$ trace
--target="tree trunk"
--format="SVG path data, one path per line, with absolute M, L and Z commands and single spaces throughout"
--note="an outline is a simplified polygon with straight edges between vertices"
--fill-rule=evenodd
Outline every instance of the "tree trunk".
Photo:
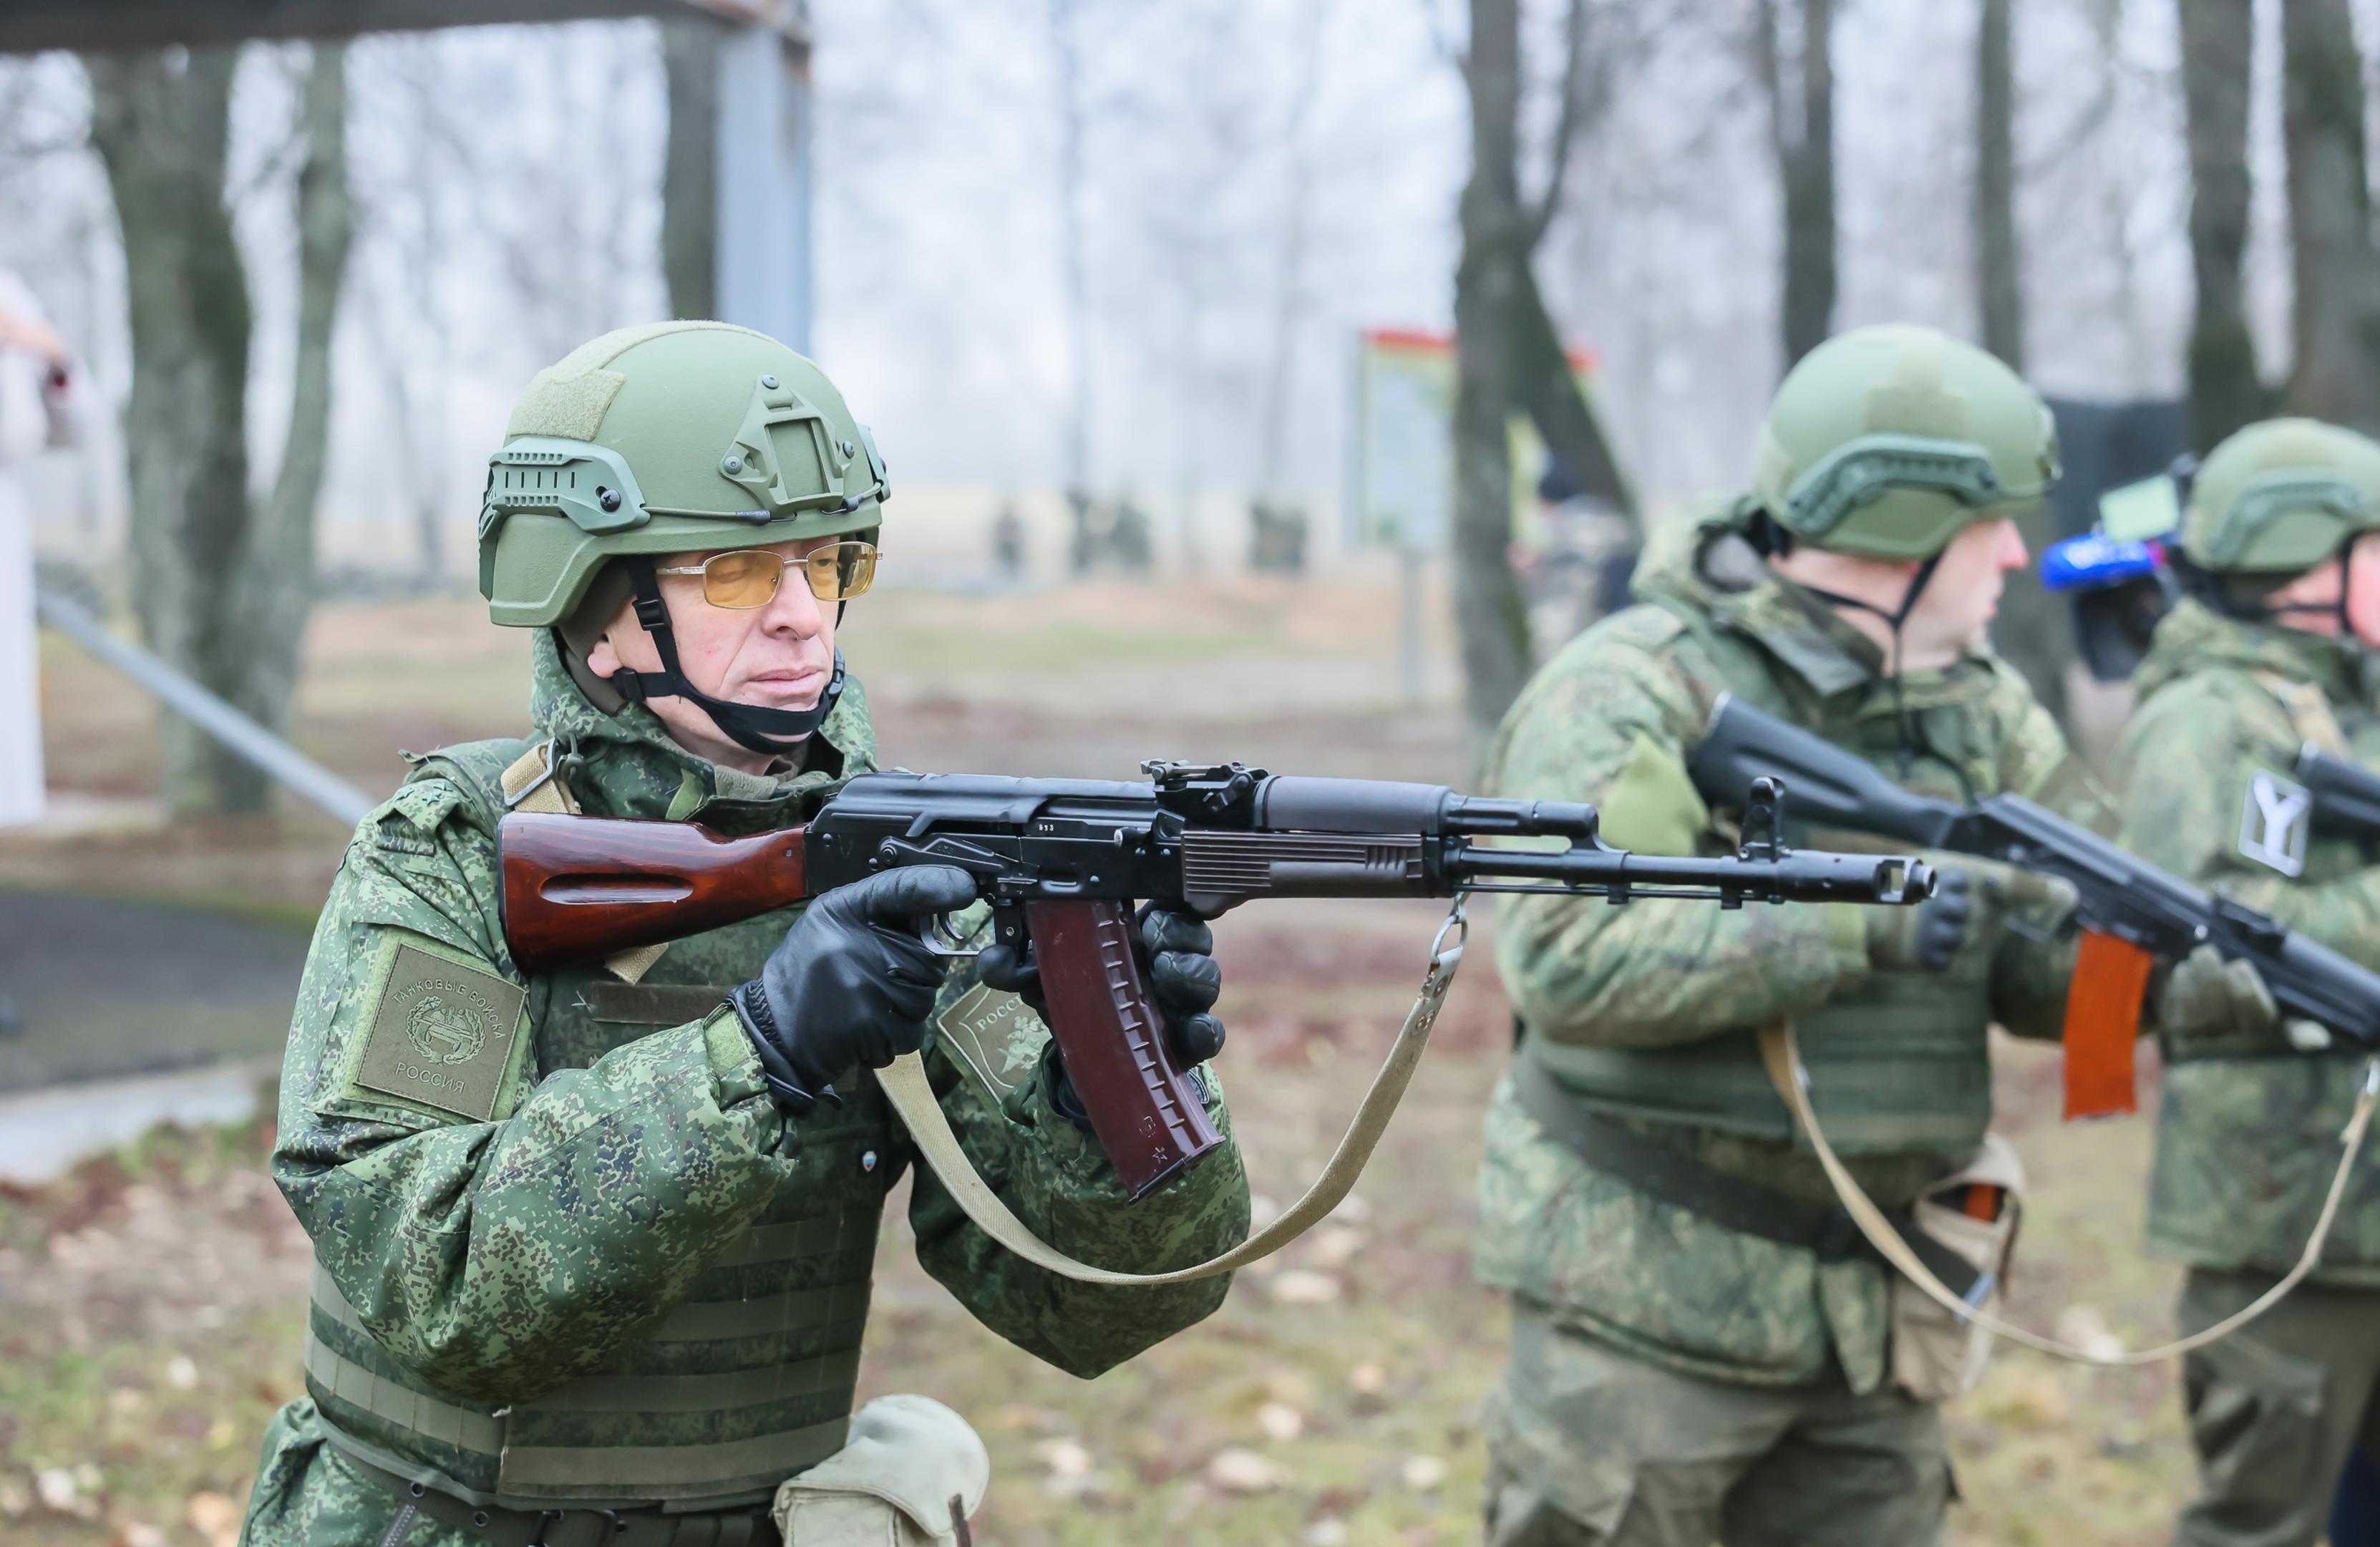
M 1065 425 L 1065 469 L 1070 498 L 1087 500 L 1090 497 L 1091 322 L 1085 211 L 1086 110 L 1078 34 L 1079 0 L 1050 0 L 1050 14 L 1060 114 L 1057 164 L 1062 275 L 1069 332 L 1070 398 Z
M 2269 396 L 2261 382 L 2243 306 L 2242 261 L 2250 217 L 2251 182 L 2247 154 L 2253 39 L 2253 0 L 2178 0 L 2192 195 L 2190 231 L 2195 282 L 2195 304 L 2188 351 L 2192 440 L 2201 454 L 2240 427 L 2265 416 Z
M 2365 169 L 2362 61 L 2355 41 L 2348 0 L 2284 0 L 2284 114 L 2293 254 L 2295 366 L 2287 394 L 2291 410 L 2369 432 L 2380 430 L 2380 259 L 2372 243 Z
M 230 626 L 241 654 L 235 703 L 261 724 L 285 733 L 298 671 L 299 647 L 317 588 L 315 548 L 316 515 L 325 469 L 332 393 L 332 344 L 355 222 L 346 167 L 346 43 L 315 43 L 298 127 L 307 147 L 297 177 L 296 219 L 298 240 L 298 307 L 291 414 L 280 465 L 272 489 L 251 521 L 236 582 Z M 270 784 L 260 770 L 217 747 L 215 780 L 226 811 L 261 811 L 269 804 Z
M 2013 143 L 2012 0 L 1982 0 L 1976 55 L 1976 149 L 1974 228 L 1976 273 L 1983 347 L 2021 373 L 2024 368 L 2021 274 L 2014 207 L 2016 176 Z
M 709 320 L 716 315 L 718 77 L 724 33 L 721 24 L 699 18 L 672 18 L 661 21 L 668 98 L 668 129 L 663 186 L 662 260 L 672 311 L 677 319 Z
M 1836 225 L 1831 36 L 1835 0 L 1761 0 L 1756 54 L 1771 106 L 1772 141 L 1779 163 L 1784 221 L 1781 337 L 1787 369 L 1831 334 L 1837 298 Z
M 1552 457 L 1570 471 L 1582 492 L 1604 501 L 1637 525 L 1641 539 L 1641 520 L 1633 494 L 1604 436 L 1598 420 L 1577 382 L 1529 265 L 1524 262 L 1518 267 L 1516 304 L 1511 322 L 1514 396 L 1531 417 Z
M 1517 179 L 1517 128 L 1521 77 L 1517 0 L 1472 0 L 1470 49 L 1463 67 L 1471 102 L 1474 161 L 1459 208 L 1463 244 L 1455 286 L 1458 384 L 1454 419 L 1455 511 L 1452 535 L 1454 598 L 1465 678 L 1465 711 L 1472 728 L 1484 744 L 1524 682 L 1531 663 L 1526 610 L 1511 562 L 1512 490 L 1508 426 L 1514 378 L 1513 316 L 1524 284 L 1527 257 Z
M 2025 369 L 2021 266 L 2015 218 L 2014 93 L 2012 61 L 2012 0 L 1981 0 L 1976 47 L 1975 162 L 1973 213 L 1976 291 L 1982 345 L 2020 373 Z M 2043 588 L 2031 569 L 2010 576 L 1992 632 L 2001 653 L 2027 677 L 2038 700 L 2062 722 L 2066 713 L 2065 669 L 2074 653 L 2067 603 Z M 2056 514 L 2045 501 L 2018 518 L 2028 547 L 2035 554 L 2057 537 Z
M 136 608 L 147 643 L 157 653 L 225 698 L 239 694 L 239 649 L 225 614 L 249 516 L 245 405 L 250 316 L 244 270 L 223 197 L 229 99 L 237 49 L 192 49 L 171 64 L 164 53 L 85 57 L 92 91 L 91 138 L 105 164 L 123 231 L 134 377 L 125 421 L 130 498 L 130 546 Z M 195 726 L 169 713 L 163 717 L 164 796 L 176 812 L 220 809 L 223 795 L 209 741 Z
M 251 322 L 246 274 L 222 195 L 236 48 L 85 58 L 93 99 L 91 138 L 106 165 L 124 237 L 134 374 L 125 427 L 130 485 L 135 606 L 150 648 L 270 727 L 284 725 L 313 589 L 313 515 L 323 476 L 330 408 L 330 343 L 353 225 L 344 167 L 345 46 L 318 45 L 306 85 L 301 129 L 308 145 L 298 178 L 298 332 L 289 435 L 273 491 L 260 510 L 251 506 L 245 410 Z M 270 792 L 262 776 L 177 716 L 163 717 L 164 798 L 176 812 L 261 810 Z

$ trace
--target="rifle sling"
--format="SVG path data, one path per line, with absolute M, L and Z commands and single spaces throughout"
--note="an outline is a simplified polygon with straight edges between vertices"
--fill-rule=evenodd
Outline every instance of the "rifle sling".
M 1433 946 L 1427 975 L 1379 1073 L 1368 1090 L 1340 1144 L 1316 1181 L 1295 1203 L 1237 1247 L 1194 1266 L 1156 1273 L 1122 1273 L 1086 1264 L 1045 1243 L 1014 1213 L 980 1175 L 962 1148 L 938 1103 L 919 1054 L 902 1054 L 877 1078 L 921 1155 L 969 1218 L 990 1236 L 1029 1263 L 1075 1281 L 1111 1285 L 1163 1285 L 1207 1278 L 1254 1262 L 1289 1244 L 1334 1210 L 1353 1188 L 1410 1083 L 1463 955 L 1468 927 L 1463 901 L 1459 896 Z M 1445 944 L 1449 931 L 1457 932 L 1453 945 Z
M 1924 1261 L 1843 1167 L 1820 1127 L 1808 1096 L 1809 1078 L 1791 1023 L 1780 1020 L 1761 1028 L 1758 1036 L 1763 1060 L 1773 1084 L 1815 1151 L 1840 1200 L 1873 1247 L 1922 1293 L 1963 1321 L 2041 1352 L 2072 1362 L 2127 1368 L 2158 1362 L 2211 1344 L 2255 1320 L 2282 1299 L 2317 1266 L 2380 1097 L 2380 1054 L 2368 1059 L 2355 1107 L 2339 1137 L 2341 1155 L 2322 1208 L 2299 1261 L 2290 1271 L 2243 1309 L 2201 1331 L 2148 1349 L 2129 1351 L 2084 1349 L 2039 1334 L 1964 1303 Z
M 1864 1237 L 1850 1211 L 1841 1205 L 1809 1202 L 1711 1166 L 1674 1145 L 1648 1137 L 1595 1112 L 1526 1054 L 1515 1060 L 1515 1091 L 1522 1107 L 1545 1131 L 1591 1168 L 1615 1177 L 1658 1201 L 1685 1211 L 1729 1230 L 1809 1250 L 1822 1262 L 1842 1261 L 1857 1255 L 1884 1264 L 1887 1258 Z M 1980 1275 L 1973 1263 L 1916 1228 L 1908 1211 L 1890 1215 L 1890 1224 L 1902 1241 L 1933 1273 L 1963 1297 Z

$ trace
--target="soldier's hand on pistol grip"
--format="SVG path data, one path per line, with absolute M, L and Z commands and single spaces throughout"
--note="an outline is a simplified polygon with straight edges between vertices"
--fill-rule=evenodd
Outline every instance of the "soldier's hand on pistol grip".
M 2244 959 L 2225 960 L 2212 944 L 2201 944 L 2177 964 L 2158 969 L 2162 981 L 2153 984 L 2153 1002 L 2169 1055 L 2179 1058 L 2248 1057 L 2316 1049 L 2328 1045 L 2329 1033 L 2317 1023 L 2281 1016 L 2267 985 L 2254 965 Z
M 860 1064 L 877 1069 L 920 1047 L 944 971 L 941 960 L 919 940 L 917 920 L 965 907 L 977 898 L 976 883 L 965 871 L 945 865 L 892 870 L 831 891 L 804 911 L 755 980 L 737 988 L 730 1001 L 757 1054 L 771 1090 L 789 1115 L 805 1117 L 838 1074 Z
M 1170 1050 L 1179 1065 L 1190 1067 L 1217 1056 L 1225 1042 L 1224 1026 L 1210 1011 L 1220 993 L 1220 970 L 1212 956 L 1212 931 L 1194 914 L 1166 910 L 1149 902 L 1135 914 L 1133 944 L 1152 999 L 1163 1018 Z M 977 957 L 979 979 L 993 988 L 1015 993 L 1047 1022 L 1048 1007 L 1029 946 L 1023 952 L 995 943 Z M 1042 1067 L 1043 1088 L 1052 1106 L 1087 1132 L 1089 1117 L 1065 1072 L 1059 1045 L 1053 1038 L 1046 1046 Z

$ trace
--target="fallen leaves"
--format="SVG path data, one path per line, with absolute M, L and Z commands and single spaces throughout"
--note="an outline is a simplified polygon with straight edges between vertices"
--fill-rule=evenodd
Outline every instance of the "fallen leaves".
M 1286 1306 L 1324 1306 L 1335 1303 L 1342 1297 L 1343 1287 L 1340 1279 L 1332 1274 L 1306 1269 L 1289 1269 L 1277 1273 L 1268 1285 L 1269 1297 L 1275 1303 Z
M 1286 1468 L 1254 1451 L 1235 1446 L 1220 1450 L 1207 1466 L 1206 1480 L 1212 1487 L 1226 1492 L 1247 1494 L 1267 1492 L 1289 1480 Z
M 1257 1410 L 1256 1416 L 1257 1425 L 1271 1441 L 1285 1443 L 1297 1439 L 1305 1430 L 1305 1416 L 1299 1409 L 1285 1403 L 1276 1401 L 1264 1404 Z
M 206 1541 L 209 1547 L 237 1547 L 242 1522 L 242 1511 L 239 1505 L 224 1493 L 202 1492 L 191 1495 L 185 1507 L 185 1521 Z

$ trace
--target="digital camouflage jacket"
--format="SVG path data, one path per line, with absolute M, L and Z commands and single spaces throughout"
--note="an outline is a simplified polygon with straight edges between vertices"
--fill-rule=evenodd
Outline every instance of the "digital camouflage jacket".
M 1888 1208 L 1905 1202 L 1971 1153 L 1989 1119 L 1988 1023 L 2034 1036 L 2057 1033 L 2072 948 L 2027 939 L 2051 935 L 2071 899 L 2016 884 L 1986 889 L 1980 927 L 1947 973 L 1888 972 L 1870 968 L 1867 910 L 1848 906 L 1721 908 L 1715 903 L 1512 897 L 1499 917 L 1498 963 L 1527 1033 L 1521 1049 L 1588 1106 L 1730 1172 L 1808 1200 L 1831 1201 L 1831 1190 L 1758 1066 L 1752 1029 L 1783 1016 L 1799 1026 L 1819 1116 L 1862 1183 Z M 2091 782 L 2018 675 L 1987 652 L 1902 682 L 1909 722 L 1927 748 L 1903 774 L 1880 651 L 1823 604 L 1780 581 L 1740 539 L 1707 525 L 1699 549 L 1638 577 L 1640 604 L 1604 620 L 1564 649 L 1527 687 L 1492 743 L 1487 784 L 1499 796 L 1597 802 L 1612 844 L 1650 853 L 1730 853 L 1736 840 L 1696 796 L 1683 768 L 1721 693 L 1732 693 L 1864 755 L 1908 786 L 1952 798 L 2013 790 L 2099 827 L 2112 824 Z M 1481 1279 L 1550 1304 L 1567 1323 L 1633 1354 L 1689 1373 L 1767 1386 L 1811 1383 L 1837 1363 L 1855 1392 L 1875 1388 L 1886 1372 L 1889 1296 L 1883 1270 L 1864 1259 L 1824 1263 L 1810 1250 L 1730 1231 L 1587 1166 L 1524 1115 L 1506 1082 L 1488 1115 L 1475 1263 Z M 1876 850 L 1875 839 L 1817 830 L 1810 845 Z M 2001 927 L 2010 907 L 2029 913 L 2024 933 Z
M 2308 834 L 2304 810 L 2289 802 L 2289 773 L 2301 746 L 2312 739 L 2368 766 L 2380 766 L 2380 730 L 2370 655 L 2357 646 L 2304 631 L 2231 619 L 2187 600 L 2161 621 L 2136 679 L 2140 704 L 2121 744 L 2126 846 L 2180 876 L 2254 907 L 2367 967 L 2380 968 L 2380 850 L 2347 838 Z M 2203 1268 L 2286 1271 L 2300 1257 L 2335 1170 L 2362 1060 L 2346 1053 L 2313 1057 L 2276 1049 L 2242 1057 L 2180 1057 L 2166 1069 L 2150 1199 L 2148 1249 Z M 2366 1150 L 2333 1228 L 2317 1281 L 2380 1286 L 2380 1155 Z
M 310 1517 L 347 1520 L 356 1503 L 306 1493 L 357 1486 L 360 1474 L 311 1462 L 326 1437 L 345 1454 L 484 1503 L 741 1507 L 844 1442 L 880 1206 L 913 1153 L 871 1077 L 798 1123 L 781 1117 L 735 1018 L 716 1008 L 724 988 L 754 976 L 798 908 L 674 944 L 635 986 L 594 966 L 525 975 L 509 959 L 499 920 L 495 774 L 531 744 L 509 741 L 433 753 L 358 830 L 320 919 L 287 1048 L 273 1172 L 318 1253 L 306 1396 L 275 1422 L 251 1516 L 251 1541 L 300 1540 Z M 1003 1043 L 1005 1081 L 988 1082 L 938 1036 L 927 1062 L 944 1108 L 978 1169 L 1027 1225 L 1061 1249 L 1097 1264 L 1143 1272 L 1188 1265 L 1244 1238 L 1250 1207 L 1236 1148 L 1228 1146 L 1140 1202 L 1128 1204 L 1098 1145 L 1048 1106 L 1040 1080 L 1016 1078 L 1046 1035 L 1027 1015 Z M 641 706 L 607 718 L 585 702 L 540 632 L 530 717 L 563 752 L 560 777 L 589 815 L 698 821 L 736 834 L 796 823 L 876 757 L 863 691 L 851 680 L 799 771 L 778 779 L 739 774 L 686 754 Z M 1086 1286 L 1024 1263 L 979 1232 L 922 1166 L 908 1206 L 920 1261 L 988 1328 L 1050 1363 L 1087 1379 L 1210 1314 L 1229 1278 L 1160 1288 Z M 944 1011 L 972 984 L 965 977 L 944 988 Z

